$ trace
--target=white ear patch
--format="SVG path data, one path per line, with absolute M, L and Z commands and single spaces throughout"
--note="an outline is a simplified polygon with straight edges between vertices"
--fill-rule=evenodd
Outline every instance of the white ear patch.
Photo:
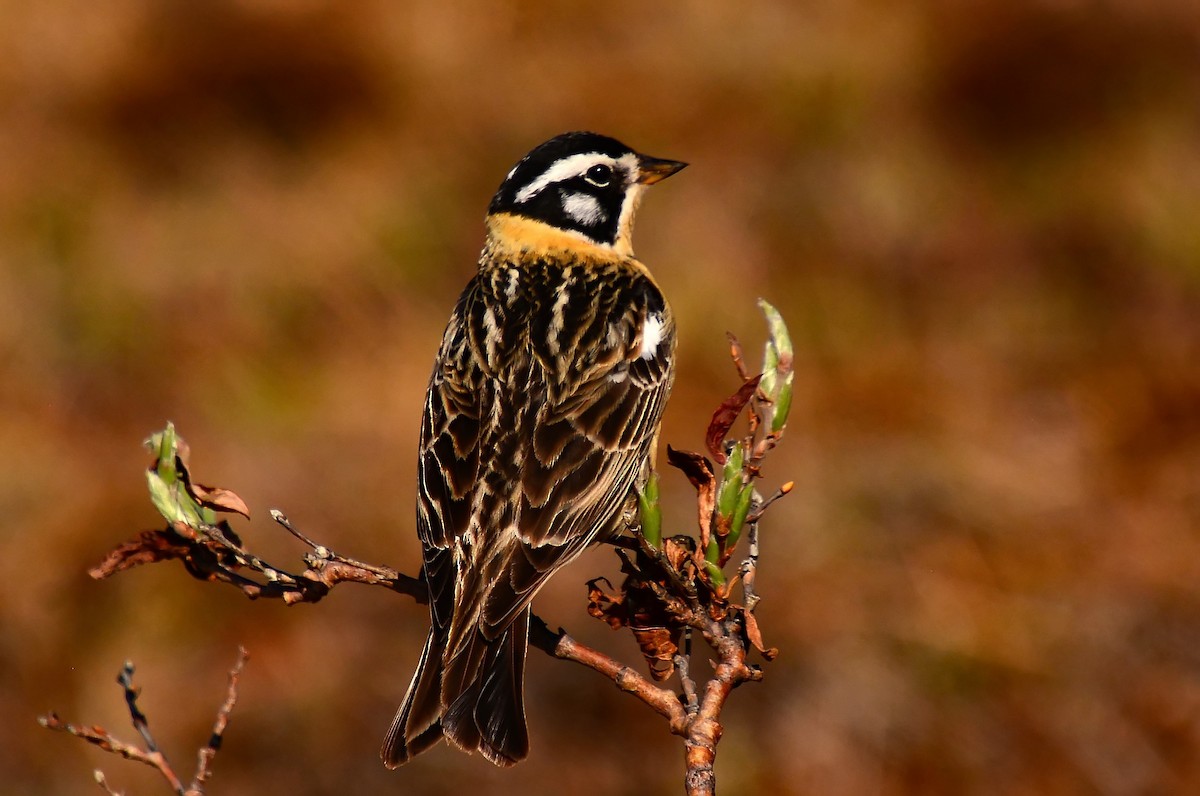
M 594 226 L 607 220 L 608 216 L 596 198 L 582 193 L 565 193 L 562 198 L 564 211 L 572 218 L 584 226 Z
M 653 357 L 662 341 L 663 337 L 664 325 L 662 316 L 658 314 L 652 314 L 647 316 L 642 329 L 642 342 L 640 355 L 642 359 L 647 360 Z

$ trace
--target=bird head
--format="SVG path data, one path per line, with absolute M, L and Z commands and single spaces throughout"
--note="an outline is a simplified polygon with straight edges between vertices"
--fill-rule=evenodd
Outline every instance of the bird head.
M 489 219 L 502 216 L 516 217 L 541 224 L 622 255 L 632 255 L 631 236 L 634 216 L 645 188 L 684 168 L 687 164 L 640 154 L 615 139 L 589 132 L 574 132 L 560 135 L 536 147 L 509 172 L 489 205 Z

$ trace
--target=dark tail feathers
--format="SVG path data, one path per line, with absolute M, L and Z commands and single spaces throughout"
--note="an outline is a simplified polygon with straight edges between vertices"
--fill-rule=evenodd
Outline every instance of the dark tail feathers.
M 510 766 L 527 757 L 529 745 L 523 698 L 524 669 L 528 638 L 529 611 L 527 607 L 500 637 L 488 642 L 479 631 L 454 660 L 443 661 L 445 640 L 436 628 L 431 629 L 413 680 L 387 735 L 381 753 L 385 765 L 394 769 L 433 745 L 444 736 L 466 752 L 478 751 L 495 765 Z

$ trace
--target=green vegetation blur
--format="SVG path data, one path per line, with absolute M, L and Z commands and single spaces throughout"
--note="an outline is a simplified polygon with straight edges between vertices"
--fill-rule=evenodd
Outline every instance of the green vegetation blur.
M 177 564 L 139 569 L 98 584 L 85 574 L 113 545 L 160 521 L 145 491 L 143 438 L 171 420 L 191 445 L 195 478 L 236 490 L 255 515 L 232 523 L 250 548 L 286 568 L 303 552 L 266 514 L 278 506 L 306 533 L 345 554 L 415 572 L 420 558 L 413 527 L 416 432 L 426 380 L 445 320 L 477 259 L 486 204 L 505 173 L 530 147 L 566 129 L 594 129 L 692 167 L 649 192 L 634 239 L 679 316 L 680 371 L 662 437 L 677 448 L 700 450 L 710 412 L 739 385 L 723 332 L 759 352 L 766 333 L 756 299 L 774 303 L 791 328 L 797 366 L 787 438 L 766 462 L 763 489 L 796 481 L 762 525 L 758 622 L 780 657 L 731 698 L 716 771 L 723 794 L 1132 794 L 1200 791 L 1200 13 L 1194 2 L 1093 3 L 1032 0 L 893 4 L 823 0 L 724 3 L 356 2 L 8 0 L 0 17 L 0 657 L 0 789 L 13 795 L 93 793 L 92 768 L 129 793 L 165 793 L 152 772 L 36 726 L 46 709 L 135 741 L 114 676 L 132 658 L 152 730 L 182 772 L 206 738 L 239 642 L 252 654 L 209 794 L 680 793 L 683 747 L 657 716 L 592 673 L 531 652 L 527 677 L 533 755 L 513 771 L 441 747 L 395 773 L 383 770 L 376 751 L 415 665 L 427 625 L 426 609 L 378 590 L 345 585 L 320 606 L 286 607 L 192 580 Z M 586 579 L 616 572 L 612 553 L 594 550 L 551 582 L 534 607 L 550 623 L 637 666 L 636 643 L 586 616 Z M 691 529 L 695 509 L 684 477 L 663 471 L 664 534 Z

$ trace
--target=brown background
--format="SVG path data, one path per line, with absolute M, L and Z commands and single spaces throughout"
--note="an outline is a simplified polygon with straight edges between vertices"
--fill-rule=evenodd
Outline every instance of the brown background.
M 529 147 L 565 129 L 599 129 L 653 155 L 689 160 L 693 167 L 651 192 L 635 239 L 678 311 L 680 371 L 664 434 L 677 447 L 700 448 L 706 414 L 735 386 L 722 332 L 733 329 L 757 350 L 764 330 L 753 301 L 768 296 L 788 318 L 797 343 L 797 392 L 789 438 L 767 467 L 767 485 L 798 484 L 763 527 L 761 628 L 784 651 L 765 679 L 734 694 L 717 767 L 723 793 L 1193 793 L 1200 785 L 1200 13 L 1195 2 L 700 2 L 666 11 L 631 0 L 566 9 L 555 3 L 9 0 L 0 19 L 0 757 L 0 791 L 17 794 L 93 793 L 93 766 L 132 793 L 164 792 L 149 772 L 38 728 L 33 716 L 50 708 L 133 738 L 113 678 L 125 658 L 135 659 L 153 729 L 183 770 L 205 737 L 238 642 L 253 655 L 210 793 L 679 793 L 682 747 L 650 712 L 587 671 L 533 654 L 528 671 L 533 756 L 510 772 L 441 748 L 397 773 L 379 766 L 376 748 L 407 682 L 426 628 L 423 609 L 373 590 L 348 587 L 317 608 L 252 602 L 163 565 L 95 584 L 83 574 L 114 543 L 158 521 L 143 491 L 141 439 L 171 418 L 192 445 L 198 478 L 237 489 L 258 515 L 238 528 L 267 557 L 291 564 L 300 550 L 264 517 L 278 505 L 307 531 L 346 553 L 415 570 L 413 458 L 421 394 L 445 318 L 476 261 L 484 207 L 505 172 Z M 559 576 L 537 601 L 538 612 L 612 653 L 636 660 L 632 641 L 585 617 L 582 581 L 612 568 L 609 553 L 594 553 Z M 668 522 L 679 529 L 692 517 L 684 479 L 667 473 Z

